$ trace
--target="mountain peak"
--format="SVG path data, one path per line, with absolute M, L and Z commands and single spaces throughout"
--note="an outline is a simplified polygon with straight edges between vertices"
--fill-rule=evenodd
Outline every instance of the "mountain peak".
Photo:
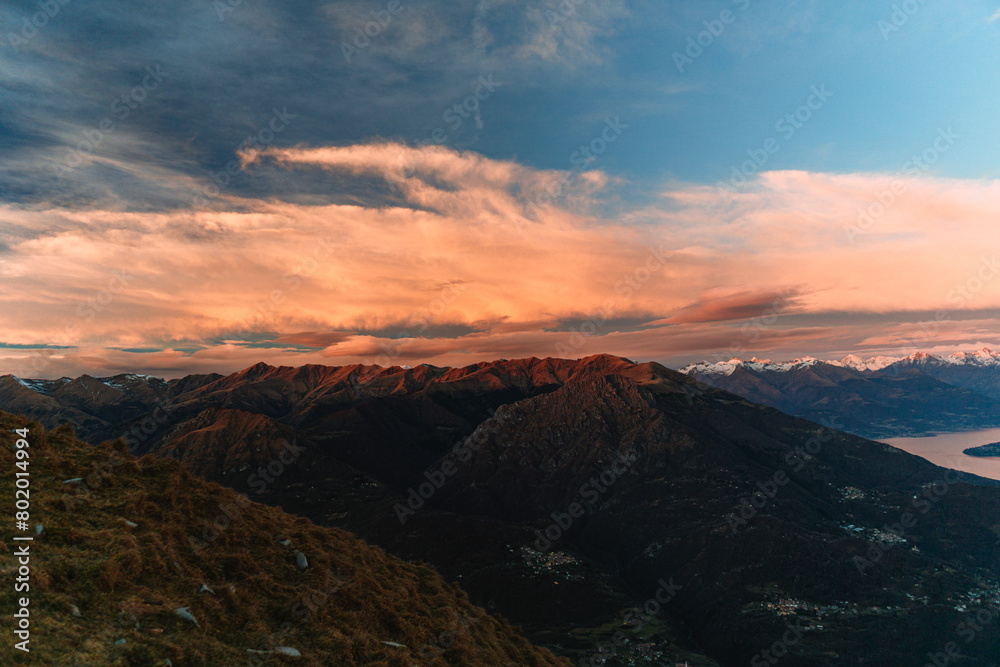
M 699 373 L 710 375 L 731 375 L 739 368 L 748 369 L 754 371 L 777 371 L 782 372 L 796 369 L 807 368 L 818 364 L 827 363 L 810 356 L 807 356 L 790 361 L 773 363 L 770 359 L 760 360 L 753 356 L 748 362 L 736 357 L 727 361 L 712 363 L 705 361 L 687 365 L 678 371 L 685 374 Z
M 256 372 L 269 370 L 274 368 L 276 368 L 262 361 L 261 361 L 246 369 L 245 368 L 245 372 L 249 372 L 251 371 Z
M 260 379 L 280 368 L 272 366 L 261 361 L 239 372 L 238 375 L 239 375 L 246 379 Z
M 824 364 L 833 366 L 849 368 L 862 372 L 876 372 L 894 364 L 903 362 L 920 365 L 939 364 L 988 366 L 1000 366 L 1000 354 L 986 346 L 974 352 L 956 352 L 944 358 L 928 352 L 918 351 L 906 357 L 877 356 L 865 358 L 852 353 L 839 360 L 821 361 L 810 355 L 788 361 L 779 362 L 753 357 L 747 362 L 737 357 L 727 361 L 713 362 L 704 361 L 687 365 L 679 371 L 686 374 L 697 373 L 708 375 L 730 375 L 739 368 L 754 371 L 775 371 L 782 372 Z
M 591 363 L 605 361 L 615 362 L 613 363 L 622 362 L 629 364 L 635 364 L 636 362 L 620 356 L 606 353 L 600 353 L 579 359 L 580 363 Z
M 956 352 L 946 358 L 948 362 L 955 363 L 967 363 L 983 365 L 1000 365 L 1000 354 L 987 347 L 984 347 L 974 352 Z
M 604 370 L 620 369 L 625 367 L 636 366 L 635 362 L 623 357 L 607 354 L 597 354 L 580 359 L 576 362 L 582 368 L 598 368 Z

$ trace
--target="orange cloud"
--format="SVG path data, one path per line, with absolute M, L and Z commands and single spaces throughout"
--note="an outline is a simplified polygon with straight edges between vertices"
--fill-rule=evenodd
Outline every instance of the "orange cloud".
M 610 352 L 640 357 L 728 344 L 735 335 L 722 324 L 763 315 L 779 294 L 792 294 L 794 313 L 962 310 L 1000 307 L 1000 271 L 989 249 L 1000 247 L 1000 183 L 928 179 L 904 180 L 877 174 L 764 173 L 749 192 L 733 193 L 711 187 L 675 183 L 663 194 L 670 204 L 623 211 L 609 220 L 595 213 L 614 181 L 596 171 L 573 175 L 446 149 L 379 143 L 345 147 L 273 149 L 241 156 L 289 171 L 310 169 L 383 179 L 399 193 L 393 205 L 313 205 L 229 198 L 230 211 L 121 212 L 0 208 L 11 233 L 0 241 L 10 249 L 0 254 L 0 301 L 4 317 L 1 344 L 67 344 L 76 348 L 49 362 L 52 369 L 82 367 L 83 354 L 95 368 L 130 363 L 167 370 L 270 360 L 336 362 L 376 358 L 391 341 L 347 333 L 398 328 L 408 341 L 398 359 L 552 355 L 567 335 L 544 330 L 594 314 L 599 319 L 646 318 L 646 331 L 616 332 L 602 325 L 579 348 L 581 353 Z M 831 322 L 823 339 L 815 327 L 770 331 L 768 340 L 843 342 L 844 321 Z M 894 184 L 899 194 L 869 223 L 859 220 Z M 441 327 L 478 333 L 429 340 L 423 334 Z M 14 350 L 5 362 L 11 370 L 31 353 Z M 323 348 L 315 353 L 279 349 L 283 344 Z M 876 339 L 873 331 L 852 330 L 856 340 Z M 166 350 L 155 353 L 120 352 L 132 348 Z M 247 347 L 258 339 L 278 348 Z
M 686 323 L 719 322 L 767 317 L 794 312 L 799 292 L 793 288 L 781 291 L 769 290 L 740 290 L 720 289 L 708 291 L 700 295 L 697 301 L 680 309 L 671 317 L 649 323 L 651 325 Z

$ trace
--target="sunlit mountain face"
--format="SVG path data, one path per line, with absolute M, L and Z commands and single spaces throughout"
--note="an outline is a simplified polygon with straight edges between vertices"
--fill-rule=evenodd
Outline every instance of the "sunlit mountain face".
M 717 665 L 996 667 L 999 533 L 995 429 L 1000 429 L 1000 197 L 998 91 L 981 74 L 1000 69 L 1000 11 L 989 3 L 704 1 L 344 0 L 339 2 L 15 0 L 0 7 L 0 414 L 9 503 L 20 560 L 2 565 L 26 579 L 0 597 L 21 634 L 0 648 L 0 664 L 41 656 L 43 664 L 300 665 Z

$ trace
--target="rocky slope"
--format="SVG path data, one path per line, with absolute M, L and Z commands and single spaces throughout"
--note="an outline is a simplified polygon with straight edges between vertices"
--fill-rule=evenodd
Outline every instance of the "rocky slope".
M 532 645 L 503 620 L 469 603 L 466 594 L 425 566 L 406 563 L 338 529 L 318 527 L 309 521 L 251 501 L 223 487 L 193 477 L 174 460 L 132 457 L 119 446 L 92 447 L 74 439 L 66 426 L 47 433 L 29 420 L 0 412 L 0 466 L 14 469 L 16 429 L 30 428 L 31 518 L 31 542 L 0 542 L 7 577 L 13 578 L 13 550 L 29 544 L 31 559 L 30 588 L 18 593 L 9 585 L 0 596 L 5 613 L 14 613 L 17 597 L 29 597 L 30 654 L 15 649 L 9 637 L 0 647 L 2 664 L 103 665 L 409 665 L 418 664 L 552 666 L 570 664 Z M 0 488 L 0 505 L 14 507 L 13 483 Z

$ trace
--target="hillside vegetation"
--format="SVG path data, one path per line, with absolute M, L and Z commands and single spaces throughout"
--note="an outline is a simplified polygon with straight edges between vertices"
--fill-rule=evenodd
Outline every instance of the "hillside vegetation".
M 15 649 L 9 635 L 0 646 L 1 664 L 66 665 L 394 665 L 569 665 L 527 641 L 505 621 L 473 606 L 458 585 L 447 583 L 429 566 L 404 562 L 338 528 L 323 528 L 274 508 L 253 503 L 233 491 L 194 477 L 173 460 L 131 457 L 121 441 L 95 447 L 77 440 L 67 426 L 47 432 L 27 419 L 0 412 L 0 465 L 4 471 L 0 505 L 14 512 L 14 429 L 30 428 L 31 529 L 15 535 L 32 535 L 30 592 L 16 594 L 12 583 L 16 575 L 15 542 L 1 541 L 4 585 L 0 603 L 8 620 L 23 596 L 30 596 L 30 654 Z

